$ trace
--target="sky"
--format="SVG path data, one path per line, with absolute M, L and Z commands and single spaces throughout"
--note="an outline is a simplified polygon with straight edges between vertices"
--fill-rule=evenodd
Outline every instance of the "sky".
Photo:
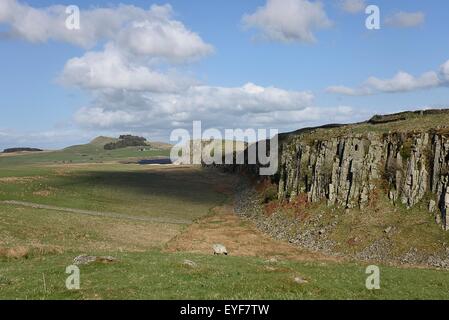
M 150 140 L 169 141 L 171 131 L 178 128 L 192 129 L 192 121 L 202 121 L 203 129 L 273 128 L 283 132 L 325 123 L 345 123 L 365 120 L 374 115 L 417 109 L 449 107 L 449 43 L 447 39 L 449 27 L 449 2 L 441 0 L 332 0 L 324 1 L 302 0 L 172 0 L 167 2 L 96 0 L 92 1 L 76 0 L 0 0 L 0 149 L 21 146 L 55 148 L 86 142 L 99 135 L 117 136 L 124 133 L 144 135 Z M 367 29 L 365 22 L 369 15 L 365 11 L 368 5 L 377 5 L 381 22 L 378 29 Z M 70 14 L 65 11 L 70 4 L 80 8 L 79 28 L 68 28 L 66 22 Z

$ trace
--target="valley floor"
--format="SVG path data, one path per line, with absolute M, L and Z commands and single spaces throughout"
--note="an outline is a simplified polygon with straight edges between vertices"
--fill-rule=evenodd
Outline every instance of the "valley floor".
M 283 299 L 449 299 L 449 271 L 417 268 L 401 268 L 381 265 L 381 290 L 370 290 L 365 287 L 367 263 L 356 263 L 300 249 L 286 242 L 274 240 L 257 229 L 254 223 L 234 214 L 233 195 L 239 182 L 237 177 L 211 170 L 184 166 L 142 166 L 116 163 L 80 164 L 26 164 L 16 165 L 8 158 L 8 162 L 0 167 L 0 299 Z M 72 264 L 74 257 L 82 254 L 112 256 L 119 260 L 112 263 L 95 263 L 81 266 L 81 290 L 66 290 L 66 267 Z M 227 246 L 229 256 L 214 256 L 212 250 L 214 242 Z

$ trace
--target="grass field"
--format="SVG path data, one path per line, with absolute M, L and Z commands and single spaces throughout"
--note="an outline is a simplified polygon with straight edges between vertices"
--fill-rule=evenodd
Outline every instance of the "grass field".
M 365 266 L 353 264 L 280 261 L 276 263 L 269 263 L 260 258 L 204 255 L 184 253 L 165 253 L 155 250 L 151 250 L 141 253 L 118 253 L 119 262 L 108 264 L 93 264 L 80 267 L 81 290 L 71 292 L 65 288 L 65 268 L 72 263 L 73 255 L 69 253 L 2 262 L 2 268 L 0 280 L 0 297 L 10 299 L 194 299 L 449 299 L 449 273 L 440 271 L 416 269 L 399 269 L 388 267 L 381 267 L 381 289 L 372 291 L 365 289 Z M 198 267 L 194 268 L 183 265 L 184 258 L 196 262 Z M 298 284 L 293 280 L 299 276 L 308 283 Z
M 139 151 L 140 147 L 129 147 L 121 149 L 109 150 L 105 150 L 100 146 L 88 144 L 85 145 L 75 146 L 56 151 L 48 151 L 28 153 L 19 155 L 0 154 L 0 165 L 3 167 L 15 167 L 18 165 L 34 165 L 39 163 L 46 164 L 52 163 L 54 164 L 77 163 L 100 163 L 120 160 L 124 159 L 129 160 L 134 160 L 152 157 L 166 157 L 169 155 L 169 151 L 162 149 L 150 149 L 147 151 Z
M 63 150 L 65 163 L 54 163 L 55 153 L 46 153 L 0 157 L 0 201 L 13 200 L 77 210 L 89 210 L 107 215 L 93 216 L 54 209 L 39 209 L 18 205 L 0 203 L 0 299 L 7 299 L 247 299 L 445 299 L 449 298 L 449 272 L 445 271 L 381 266 L 381 290 L 370 291 L 365 288 L 365 265 L 331 259 L 297 249 L 287 243 L 277 242 L 260 233 L 249 221 L 242 220 L 232 213 L 232 193 L 238 178 L 211 170 L 185 166 L 142 166 L 111 161 L 103 163 L 76 163 L 77 155 L 71 156 Z M 113 263 L 95 263 L 81 267 L 81 289 L 73 291 L 65 289 L 65 269 L 79 254 L 100 255 L 111 255 L 119 259 Z M 215 243 L 224 243 L 230 252 L 230 256 L 213 256 L 211 246 Z M 138 221 L 126 217 L 179 219 L 185 223 Z M 198 265 L 190 268 L 184 264 L 185 259 L 191 260 Z M 126 218 L 113 218 L 108 213 L 123 214 Z M 302 283 L 294 281 L 299 277 Z M 125 156 L 117 160 L 129 159 Z
M 110 164 L 83 164 L 81 165 L 52 165 L 35 167 L 31 166 L 22 167 L 22 170 L 16 168 L 8 170 L 2 170 L 0 174 L 0 200 L 17 200 L 63 207 L 121 213 L 133 215 L 174 218 L 178 217 L 192 220 L 207 213 L 209 208 L 224 200 L 223 194 L 213 190 L 219 184 L 218 177 L 198 168 L 192 168 L 165 166 L 156 167 L 136 165 Z

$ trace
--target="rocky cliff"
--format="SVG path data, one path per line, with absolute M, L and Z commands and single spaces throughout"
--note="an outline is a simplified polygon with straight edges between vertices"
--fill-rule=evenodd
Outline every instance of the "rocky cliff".
M 310 202 L 326 201 L 330 206 L 334 205 L 350 208 L 359 207 L 363 209 L 371 201 L 375 201 L 376 192 L 386 192 L 392 203 L 410 208 L 422 201 L 426 201 L 430 212 L 434 213 L 436 222 L 445 230 L 449 230 L 449 219 L 446 215 L 449 205 L 449 133 L 440 122 L 442 118 L 448 118 L 446 111 L 428 111 L 417 113 L 404 113 L 396 117 L 383 118 L 378 116 L 368 122 L 349 127 L 344 126 L 333 129 L 307 130 L 302 133 L 288 135 L 282 139 L 279 150 L 278 199 L 291 199 L 302 193 L 306 193 Z

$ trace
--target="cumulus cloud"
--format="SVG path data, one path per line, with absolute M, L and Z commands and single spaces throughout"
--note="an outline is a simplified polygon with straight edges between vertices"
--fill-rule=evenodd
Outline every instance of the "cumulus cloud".
M 106 42 L 103 50 L 87 51 L 84 55 L 70 59 L 65 65 L 59 79 L 63 84 L 77 86 L 87 90 L 109 89 L 145 90 L 158 92 L 163 91 L 170 92 L 182 89 L 196 82 L 173 71 L 168 72 L 157 66 L 162 64 L 171 66 L 183 62 L 190 62 L 205 56 L 213 52 L 213 47 L 203 41 L 199 35 L 186 28 L 183 23 L 174 19 L 174 14 L 171 5 L 153 5 L 147 10 L 131 5 L 120 5 L 112 7 L 82 10 L 80 14 L 81 22 L 79 30 L 69 30 L 65 25 L 67 17 L 66 6 L 56 5 L 40 8 L 33 7 L 15 0 L 0 0 L 0 25 L 6 26 L 5 33 L 10 37 L 16 37 L 35 43 L 41 43 L 51 40 L 70 43 L 88 49 Z
M 267 0 L 265 6 L 258 8 L 254 13 L 244 16 L 242 19 L 245 26 L 255 28 L 260 30 L 263 38 L 270 40 L 284 42 L 315 42 L 316 40 L 313 31 L 320 29 L 330 27 L 332 23 L 328 17 L 323 7 L 322 3 L 305 0 Z
M 364 11 L 367 6 L 365 2 L 365 0 L 341 0 L 340 2 L 340 6 L 343 11 L 353 14 L 359 13 Z
M 118 46 L 125 48 L 135 55 L 143 56 L 162 57 L 175 62 L 184 60 L 189 58 L 193 60 L 207 55 L 213 52 L 213 46 L 204 43 L 202 39 L 196 34 L 185 28 L 183 24 L 178 21 L 167 19 L 161 23 L 161 21 L 147 20 L 139 22 L 135 22 L 131 25 L 120 31 L 117 41 Z
M 145 64 L 135 59 L 131 59 L 112 44 L 108 44 L 104 51 L 96 52 L 88 52 L 82 57 L 70 59 L 65 65 L 59 80 L 64 84 L 78 86 L 85 89 L 115 89 L 142 90 L 161 92 L 165 92 L 176 91 L 183 87 L 187 86 L 191 81 L 183 77 L 174 75 L 170 75 L 152 70 Z
M 147 96 L 142 99 L 141 104 L 136 105 L 134 102 L 142 98 L 130 97 L 128 92 L 122 96 L 122 100 L 114 100 L 117 104 L 113 107 L 107 103 L 113 99 L 117 99 L 116 93 L 109 97 L 102 96 L 91 106 L 79 110 L 76 115 L 76 121 L 82 126 L 104 130 L 143 132 L 148 132 L 148 136 L 157 136 L 167 140 L 172 129 L 183 128 L 191 130 L 193 121 L 201 120 L 203 129 L 210 128 L 225 129 L 242 128 L 274 128 L 279 130 L 280 132 L 294 130 L 304 126 L 310 126 L 333 122 L 346 122 L 366 118 L 360 109 L 355 109 L 345 106 L 322 108 L 311 105 L 300 103 L 290 109 L 286 108 L 280 109 L 272 108 L 268 105 L 253 109 L 246 110 L 242 107 L 236 112 L 231 110 L 239 107 L 225 106 L 225 100 L 207 110 L 207 101 L 213 100 L 214 94 L 208 97 L 197 92 L 184 104 L 180 101 L 168 96 L 160 96 L 156 98 Z M 203 106 L 199 109 L 190 104 L 196 99 L 205 101 Z M 229 94 L 241 95 L 244 88 L 234 88 L 234 92 Z M 133 100 L 127 109 L 118 107 Z M 206 88 L 210 92 L 217 88 Z M 249 105 L 255 103 L 248 101 Z
M 421 25 L 424 24 L 425 20 L 425 14 L 421 12 L 401 12 L 403 11 L 394 14 L 394 15 L 387 17 L 385 23 L 388 25 L 393 27 L 406 28 L 416 27 Z
M 84 108 L 77 113 L 76 118 L 79 124 L 95 127 L 109 128 L 114 127 L 128 127 L 141 128 L 150 127 L 160 129 L 164 127 L 187 125 L 194 120 L 202 120 L 219 127 L 226 126 L 234 126 L 238 121 L 242 124 L 255 123 L 258 116 L 275 112 L 296 111 L 304 110 L 312 105 L 314 97 L 310 92 L 289 91 L 273 87 L 262 87 L 249 83 L 239 87 L 230 88 L 226 87 L 196 86 L 190 87 L 186 90 L 175 93 L 158 93 L 134 92 L 123 90 L 106 90 L 99 93 L 91 107 Z
M 449 83 L 449 60 L 443 64 L 438 72 L 432 71 L 427 72 L 419 76 L 414 76 L 406 72 L 400 71 L 393 77 L 389 79 L 381 79 L 374 77 L 370 77 L 361 85 L 355 88 L 338 85 L 339 86 L 331 86 L 327 88 L 327 92 L 348 95 L 369 95 L 381 93 L 388 93 L 405 92 L 425 89 L 448 85 Z
M 0 23 L 9 27 L 7 33 L 11 36 L 22 38 L 28 41 L 38 43 L 53 40 L 65 42 L 85 48 L 91 48 L 101 41 L 116 41 L 120 46 L 136 55 L 143 55 L 175 60 L 194 59 L 208 54 L 213 51 L 212 46 L 204 42 L 199 35 L 189 30 L 180 22 L 173 19 L 173 11 L 170 5 L 153 5 L 147 10 L 131 5 L 121 5 L 114 7 L 83 10 L 80 13 L 80 30 L 71 30 L 66 27 L 65 23 L 68 16 L 66 12 L 66 6 L 57 5 L 41 8 L 35 8 L 14 0 L 1 0 L 0 5 Z
M 66 7 L 57 5 L 43 8 L 35 8 L 15 0 L 0 0 L 0 25 L 7 26 L 6 31 L 9 36 L 21 38 L 31 42 L 42 43 L 51 40 L 69 43 L 87 49 L 84 53 L 67 61 L 59 77 L 60 82 L 66 85 L 76 86 L 87 91 L 93 97 L 90 103 L 77 111 L 74 117 L 75 121 L 84 128 L 90 128 L 94 131 L 103 130 L 134 132 L 157 133 L 159 137 L 167 135 L 172 128 L 190 127 L 193 120 L 202 120 L 207 127 L 226 128 L 271 127 L 296 129 L 305 123 L 338 119 L 353 116 L 353 110 L 343 107 L 323 109 L 313 106 L 314 95 L 309 92 L 288 90 L 275 87 L 265 87 L 250 83 L 237 87 L 208 86 L 178 73 L 179 63 L 189 63 L 213 52 L 213 47 L 203 41 L 199 35 L 191 31 L 179 21 L 175 20 L 171 5 L 153 6 L 146 10 L 130 5 L 122 5 L 106 8 L 94 8 L 81 11 L 81 31 L 70 31 L 65 27 Z M 304 0 L 268 0 L 267 4 L 254 13 L 243 18 L 246 25 L 259 28 L 267 38 L 280 41 L 311 42 L 315 40 L 314 31 L 331 25 L 321 3 Z M 47 139 L 41 135 L 39 139 Z

